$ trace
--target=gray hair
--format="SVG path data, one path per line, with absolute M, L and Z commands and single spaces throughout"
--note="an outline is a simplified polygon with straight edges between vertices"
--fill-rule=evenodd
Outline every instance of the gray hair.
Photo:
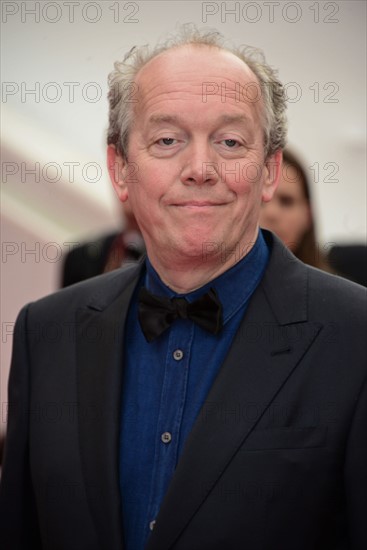
M 287 124 L 286 115 L 286 95 L 283 86 L 277 77 L 277 72 L 268 65 L 261 50 L 245 46 L 234 47 L 225 45 L 225 39 L 218 31 L 209 29 L 199 30 L 193 24 L 189 23 L 181 26 L 178 33 L 169 37 L 166 41 L 160 43 L 152 49 L 147 45 L 139 47 L 134 46 L 125 56 L 123 60 L 115 62 L 114 69 L 108 76 L 109 92 L 108 96 L 109 104 L 109 125 L 107 137 L 107 144 L 114 144 L 118 153 L 126 159 L 129 133 L 133 119 L 133 111 L 132 106 L 138 101 L 133 97 L 137 87 L 134 81 L 138 71 L 152 59 L 161 53 L 171 49 L 186 45 L 215 47 L 232 53 L 244 62 L 252 71 L 258 79 L 260 88 L 256 101 L 262 97 L 264 103 L 263 118 L 265 159 L 286 145 Z

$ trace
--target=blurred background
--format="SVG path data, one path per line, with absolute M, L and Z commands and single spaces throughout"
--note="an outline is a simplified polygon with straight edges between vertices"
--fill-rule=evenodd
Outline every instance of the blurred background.
M 289 142 L 310 172 L 320 249 L 327 251 L 334 243 L 366 243 L 365 89 L 366 75 L 366 3 L 362 1 L 308 2 L 263 1 L 249 2 L 153 1 L 116 2 L 107 0 L 96 2 L 2 2 L 1 30 L 2 100 L 2 176 L 1 231 L 2 246 L 1 309 L 2 346 L 1 357 L 1 430 L 5 427 L 7 404 L 6 390 L 14 321 L 21 306 L 59 288 L 62 266 L 66 252 L 78 244 L 115 230 L 121 225 L 121 210 L 110 185 L 105 164 L 105 142 L 107 123 L 107 76 L 116 61 L 135 44 L 154 43 L 183 22 L 194 22 L 200 27 L 214 27 L 235 43 L 247 44 L 264 50 L 268 62 L 279 70 L 279 75 L 288 92 Z

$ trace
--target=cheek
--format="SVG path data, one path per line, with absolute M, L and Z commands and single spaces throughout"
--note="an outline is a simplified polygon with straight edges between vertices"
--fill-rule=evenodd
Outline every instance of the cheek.
M 308 229 L 308 218 L 304 211 L 296 209 L 294 211 L 288 214 L 288 216 L 284 216 L 283 222 L 282 224 L 285 230 L 292 234 L 290 236 L 291 240 L 300 240 Z
M 263 168 L 261 168 L 258 162 L 254 161 L 247 164 L 247 165 L 242 168 L 242 176 L 244 181 L 247 185 L 252 187 L 256 186 L 258 187 L 263 178 Z
M 156 176 L 156 171 L 147 169 L 143 164 L 140 165 L 145 167 L 141 169 L 138 164 L 134 180 L 129 181 L 129 195 L 131 202 L 137 206 L 142 206 L 149 200 L 153 201 L 159 192 L 160 185 L 159 178 L 161 176 Z
M 300 231 L 306 231 L 308 227 L 309 223 L 309 218 L 307 210 L 303 208 L 299 208 L 297 213 L 296 214 L 296 223 Z
M 242 177 L 242 172 L 237 171 L 237 173 L 226 177 L 225 183 L 229 190 L 237 196 L 239 200 L 244 199 L 247 201 L 252 200 L 257 200 L 261 203 L 261 187 L 259 178 L 255 176 L 256 177 Z
M 219 162 L 221 179 L 228 187 L 238 194 L 248 194 L 260 187 L 264 177 L 264 167 L 260 160 L 256 155 L 252 154 L 245 160 L 227 160 L 224 162 Z

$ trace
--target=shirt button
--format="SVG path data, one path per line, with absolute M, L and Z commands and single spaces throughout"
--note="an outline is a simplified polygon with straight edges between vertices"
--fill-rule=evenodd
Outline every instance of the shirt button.
M 173 353 L 173 357 L 176 361 L 180 361 L 183 358 L 184 354 L 182 350 L 180 349 L 176 349 Z
M 150 522 L 149 525 L 149 529 L 152 531 L 154 528 L 156 521 L 157 520 L 154 520 Z
M 171 433 L 167 432 L 164 432 L 161 436 L 161 441 L 166 444 L 170 442 L 172 438 Z

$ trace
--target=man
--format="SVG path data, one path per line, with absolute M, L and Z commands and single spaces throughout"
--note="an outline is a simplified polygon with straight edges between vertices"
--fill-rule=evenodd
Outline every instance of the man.
M 267 549 L 271 550 L 358 549 L 366 548 L 366 440 L 365 293 L 363 288 L 301 264 L 271 233 L 258 231 L 260 203 L 271 200 L 276 189 L 285 137 L 285 95 L 273 71 L 264 62 L 224 49 L 218 35 L 186 30 L 182 38 L 150 53 L 145 48 L 133 51 L 111 76 L 108 163 L 113 184 L 122 202 L 129 198 L 147 247 L 147 261 L 65 289 L 24 309 L 18 318 L 10 383 L 10 411 L 2 489 L 2 526 L 7 548 L 164 550 Z M 135 94 L 132 105 L 124 102 L 127 82 Z

